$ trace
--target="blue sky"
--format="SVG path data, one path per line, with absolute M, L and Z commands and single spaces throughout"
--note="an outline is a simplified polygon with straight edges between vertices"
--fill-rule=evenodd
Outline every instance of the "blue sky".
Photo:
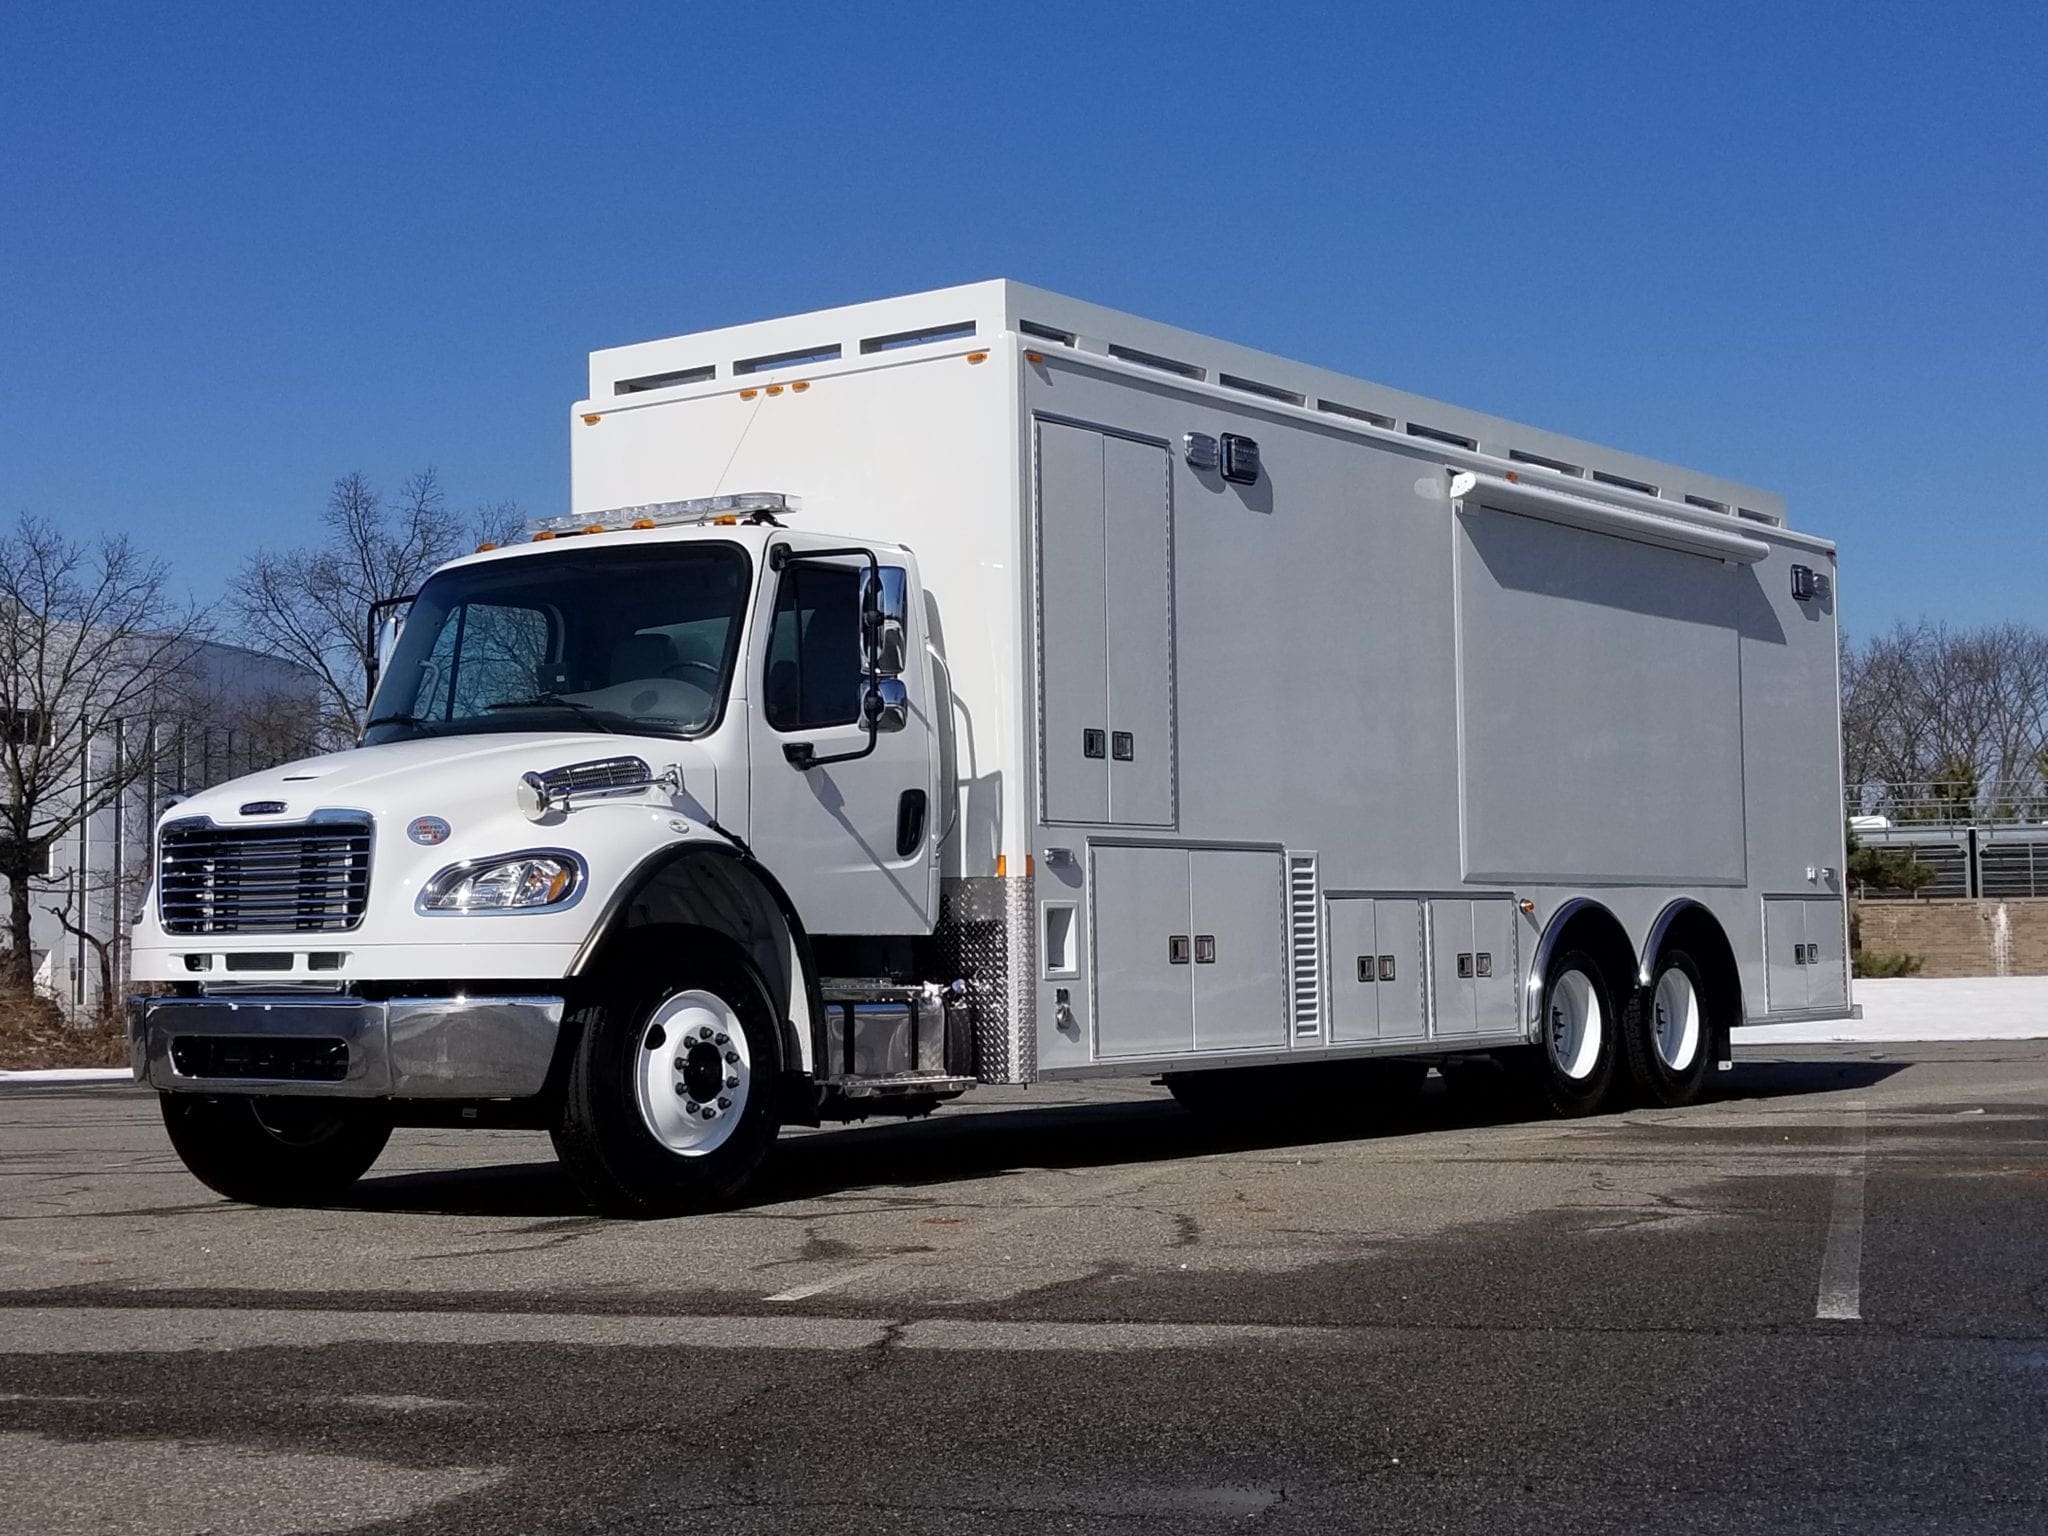
M 1390 384 L 1783 490 L 1797 524 L 1841 541 L 1844 622 L 1865 633 L 1901 617 L 2043 621 L 2048 424 L 2048 21 L 2029 5 L 1117 5 L 78 5 L 15 7 L 0 48 L 0 517 L 34 510 L 86 530 L 125 529 L 168 556 L 203 597 L 256 544 L 307 538 L 333 477 L 355 468 L 386 484 L 433 463 L 460 504 L 509 499 L 552 513 L 566 500 L 567 417 L 591 348 L 988 276 L 1008 275 Z

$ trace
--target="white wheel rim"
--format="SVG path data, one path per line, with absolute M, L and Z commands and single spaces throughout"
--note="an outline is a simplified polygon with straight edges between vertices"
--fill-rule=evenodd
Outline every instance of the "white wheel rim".
M 1692 1064 L 1698 1052 L 1701 1036 L 1699 1000 L 1689 976 L 1676 966 L 1663 970 L 1657 981 L 1653 999 L 1655 1048 L 1662 1065 L 1674 1072 L 1683 1072 Z
M 634 1072 L 638 1107 L 647 1130 L 667 1149 L 682 1156 L 702 1156 L 715 1150 L 731 1137 L 747 1105 L 752 1082 L 751 1063 L 746 1036 L 736 1015 L 724 1001 L 708 991 L 689 990 L 667 998 L 642 1027 Z
M 1548 1048 L 1552 1062 L 1563 1076 L 1576 1082 L 1589 1078 L 1597 1066 L 1604 1036 L 1604 1020 L 1598 994 L 1590 978 L 1576 969 L 1563 972 L 1552 981 L 1548 1002 Z

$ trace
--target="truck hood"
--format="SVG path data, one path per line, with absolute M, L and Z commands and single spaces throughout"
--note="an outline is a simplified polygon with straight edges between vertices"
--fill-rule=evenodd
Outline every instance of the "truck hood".
M 561 732 L 517 733 L 430 738 L 358 748 L 291 763 L 238 778 L 181 801 L 165 815 L 167 820 L 204 815 L 221 824 L 299 821 L 317 808 L 363 809 L 380 817 L 434 815 L 452 818 L 451 811 L 492 816 L 514 808 L 514 790 L 524 773 L 626 754 L 640 757 L 658 772 L 672 763 L 682 770 L 686 797 L 716 815 L 715 776 L 710 757 L 698 744 L 665 738 Z

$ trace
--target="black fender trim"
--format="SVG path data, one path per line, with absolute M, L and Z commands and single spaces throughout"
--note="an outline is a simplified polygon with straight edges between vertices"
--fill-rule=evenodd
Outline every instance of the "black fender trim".
M 811 940 L 786 891 L 770 871 L 749 853 L 731 844 L 696 841 L 670 845 L 647 856 L 615 888 L 565 974 L 572 979 L 584 975 L 619 928 L 630 902 L 671 866 L 688 858 L 713 857 L 732 860 L 760 885 L 780 912 L 794 947 L 814 1036 L 810 1044 L 813 1064 L 823 1060 L 823 1041 L 816 1037 L 823 1026 L 823 1002 Z M 804 1054 L 792 1018 L 781 1018 L 787 1062 L 799 1062 Z M 793 1067 L 785 1072 L 785 1103 L 802 1097 L 787 1079 L 804 1076 Z

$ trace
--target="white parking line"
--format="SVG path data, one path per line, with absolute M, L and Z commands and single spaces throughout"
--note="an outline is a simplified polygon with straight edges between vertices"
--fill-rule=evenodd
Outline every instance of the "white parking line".
M 1857 1100 L 1846 1107 L 1841 1144 L 1842 1161 L 1836 1175 L 1829 1226 L 1821 1266 L 1815 1317 L 1824 1320 L 1861 1321 L 1860 1277 L 1865 1201 L 1866 1130 L 1867 1104 Z

